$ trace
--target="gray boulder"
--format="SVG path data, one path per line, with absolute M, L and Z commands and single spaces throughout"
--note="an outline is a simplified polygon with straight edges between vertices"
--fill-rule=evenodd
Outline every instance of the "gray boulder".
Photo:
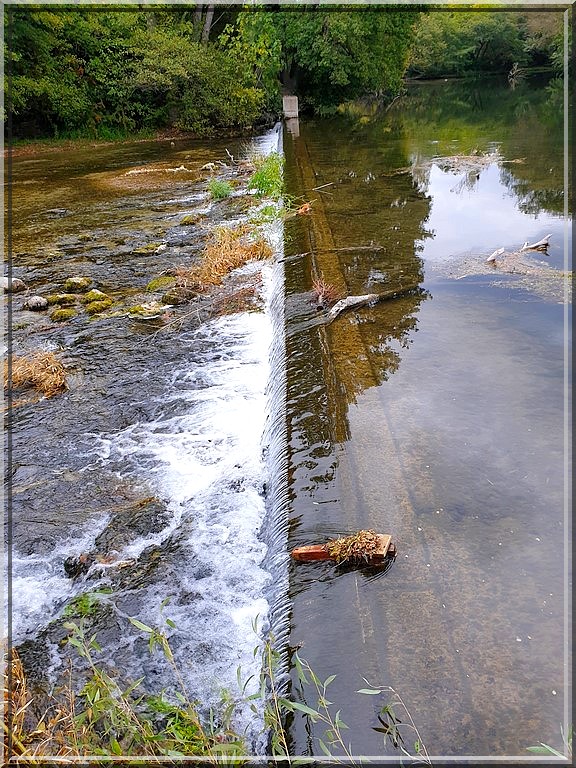
M 49 305 L 48 300 L 42 296 L 34 295 L 27 299 L 23 306 L 24 309 L 35 311 L 42 311 L 47 309 Z
M 15 293 L 20 292 L 26 290 L 26 285 L 20 278 L 16 278 L 3 277 L 3 291 L 10 293 Z

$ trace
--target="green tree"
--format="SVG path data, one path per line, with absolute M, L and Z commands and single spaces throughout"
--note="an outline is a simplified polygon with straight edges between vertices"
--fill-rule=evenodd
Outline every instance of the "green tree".
M 324 10 L 308 8 L 298 11 L 283 11 L 275 13 L 261 13 L 248 24 L 251 36 L 267 37 L 269 49 L 281 50 L 279 76 L 284 89 L 297 94 L 304 104 L 324 113 L 334 111 L 341 102 L 369 93 L 376 93 L 382 96 L 394 96 L 400 88 L 408 58 L 413 26 L 418 16 L 417 11 L 398 11 L 387 9 L 360 12 L 343 8 Z
M 128 125 L 127 104 L 128 88 L 131 72 L 131 63 L 128 42 L 134 30 L 142 20 L 140 14 L 91 13 L 80 11 L 34 11 L 21 9 L 10 12 L 10 50 L 6 53 L 11 65 L 10 95 L 15 131 L 29 123 L 40 133 L 68 131 L 84 127 L 97 131 L 100 123 L 125 122 L 126 128 L 134 126 L 132 120 Z
M 525 41 L 527 34 L 524 24 L 525 16 L 513 12 L 459 11 L 450 12 L 433 11 L 422 15 L 416 30 L 409 69 L 412 74 L 434 77 L 449 75 L 461 75 L 476 71 L 508 72 L 514 62 L 525 64 L 528 57 Z
M 175 31 L 158 27 L 143 31 L 134 37 L 133 50 L 136 60 L 133 82 L 133 98 L 148 105 L 150 119 L 157 124 L 171 124 L 183 129 L 206 135 L 217 129 L 232 129 L 252 124 L 261 112 L 265 94 L 256 84 L 252 74 L 225 53 L 212 46 L 196 42 L 193 24 L 183 22 Z

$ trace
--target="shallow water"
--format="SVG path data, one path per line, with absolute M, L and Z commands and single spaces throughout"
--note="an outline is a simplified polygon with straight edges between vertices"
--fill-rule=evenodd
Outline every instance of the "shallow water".
M 14 294 L 11 307 L 12 352 L 15 356 L 38 348 L 56 350 L 70 370 L 69 390 L 50 399 L 33 402 L 25 392 L 15 394 L 16 405 L 11 411 L 11 640 L 18 646 L 33 686 L 45 688 L 57 681 L 64 662 L 56 648 L 64 635 L 61 618 L 76 595 L 111 585 L 113 592 L 102 598 L 100 610 L 86 619 L 103 647 L 103 662 L 132 680 L 142 676 L 148 692 L 174 687 L 173 673 L 164 659 L 148 653 L 146 636 L 128 623 L 128 616 L 166 631 L 189 693 L 207 707 L 219 703 L 223 688 L 238 696 L 237 668 L 244 679 L 255 675 L 246 692 L 254 692 L 260 664 L 254 653 L 272 606 L 281 599 L 274 576 L 276 569 L 265 561 L 277 556 L 279 534 L 263 537 L 269 470 L 261 441 L 266 425 L 273 319 L 269 309 L 282 286 L 282 266 L 260 262 L 243 268 L 247 278 L 262 280 L 258 291 L 269 310 L 208 317 L 192 305 L 167 307 L 157 319 L 143 320 L 129 315 L 128 308 L 161 296 L 145 291 L 149 281 L 169 268 L 192 262 L 202 251 L 211 226 L 247 216 L 245 181 L 228 201 L 211 203 L 201 165 L 214 161 L 222 173 L 235 180 L 226 149 L 238 158 L 248 149 L 237 142 L 179 142 L 175 145 L 149 142 L 13 159 L 12 271 L 29 285 L 29 293 L 50 294 L 61 290 L 66 277 L 85 274 L 116 301 L 110 312 L 90 318 L 84 313 L 61 325 L 22 308 L 26 295 Z M 244 705 L 238 709 L 236 726 L 247 731 L 250 748 L 260 741 L 261 718 Z M 65 560 L 83 554 L 89 557 L 90 570 L 73 579 L 65 575 Z M 263 152 L 278 148 L 278 129 L 253 142 Z M 282 252 L 279 226 L 266 229 L 277 256 Z M 187 213 L 204 213 L 207 217 L 196 225 L 179 223 Z
M 454 84 L 423 84 L 409 88 L 408 96 L 384 116 L 367 109 L 331 121 L 300 120 L 299 137 L 285 135 L 289 192 L 312 203 L 312 215 L 290 223 L 285 274 L 287 287 L 290 546 L 318 542 L 365 527 L 392 534 L 399 553 L 388 570 L 343 570 L 324 564 L 293 564 L 291 569 L 292 629 L 290 639 L 322 680 L 335 673 L 328 696 L 352 730 L 343 732 L 357 756 L 399 754 L 375 731 L 377 710 L 392 697 L 355 694 L 365 684 L 392 686 L 406 703 L 430 756 L 523 756 L 527 746 L 543 741 L 561 749 L 560 727 L 567 717 L 564 605 L 569 583 L 567 513 L 564 496 L 565 337 L 569 327 L 566 280 L 551 270 L 571 270 L 569 231 L 562 218 L 562 122 L 551 125 L 546 92 L 526 85 L 514 92 L 495 82 L 489 88 Z M 419 290 L 402 298 L 344 314 L 328 326 L 320 323 L 308 290 L 318 276 L 354 295 L 415 285 Z M 486 257 L 500 246 L 510 251 L 552 233 L 548 254 L 532 253 L 553 290 L 543 290 L 539 282 L 485 267 Z M 444 171 L 434 158 L 497 151 L 501 157 L 477 175 Z M 324 729 L 297 715 L 291 731 L 296 754 L 319 754 Z M 305 687 L 306 702 L 315 707 L 315 694 Z M 405 732 L 408 750 L 416 738 Z

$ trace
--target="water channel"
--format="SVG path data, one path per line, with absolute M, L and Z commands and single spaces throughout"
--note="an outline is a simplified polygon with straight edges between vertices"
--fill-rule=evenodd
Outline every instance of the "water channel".
M 526 756 L 525 748 L 541 740 L 558 748 L 568 700 L 565 608 L 568 590 L 565 437 L 569 233 L 564 222 L 562 124 L 544 86 L 417 84 L 386 113 L 366 105 L 329 119 L 301 119 L 297 134 L 284 130 L 286 192 L 297 202 L 312 201 L 312 214 L 287 218 L 276 261 L 262 277 L 267 313 L 245 312 L 201 323 L 180 307 L 172 310 L 178 332 L 162 332 L 162 320 L 143 322 L 123 314 L 54 324 L 13 302 L 13 353 L 41 347 L 60 350 L 75 375 L 65 396 L 17 405 L 11 413 L 13 635 L 31 672 L 59 674 L 61 631 L 51 625 L 74 595 L 103 584 L 114 586 L 94 624 L 103 647 L 117 647 L 114 663 L 158 690 L 170 672 L 147 655 L 146 639 L 125 635 L 125 616 L 162 624 L 161 600 L 172 596 L 164 611 L 177 625 L 171 637 L 178 657 L 188 663 L 187 680 L 203 701 L 217 702 L 221 686 L 234 689 L 237 665 L 254 672 L 252 619 L 267 616 L 286 652 L 298 648 L 320 678 L 337 675 L 329 689 L 357 755 L 399 756 L 377 731 L 377 709 L 387 698 L 354 693 L 367 684 L 392 686 L 403 698 L 431 756 Z M 240 141 L 137 143 L 23 157 L 13 160 L 13 271 L 38 293 L 55 292 L 69 273 L 87 274 L 120 304 L 141 301 L 150 278 L 199 254 L 206 232 L 179 224 L 185 214 L 201 212 L 210 222 L 242 220 L 245 190 L 225 202 L 210 205 L 200 167 L 246 151 Z M 391 533 L 399 551 L 390 567 L 379 570 L 290 563 L 288 550 L 362 528 Z M 318 278 L 351 295 L 405 287 L 403 297 L 342 314 L 330 325 L 317 309 L 310 289 Z M 323 729 L 297 713 L 289 726 L 293 754 L 318 754 Z M 487 265 L 486 257 L 499 247 L 511 251 L 551 233 L 548 252 L 528 252 L 513 271 Z M 101 553 L 100 569 L 73 581 L 62 570 L 65 557 L 88 551 Z M 443 165 L 440 157 L 493 155 L 494 159 L 473 172 Z M 301 691 L 294 676 L 291 695 L 315 707 L 311 690 Z M 241 718 L 256 746 L 258 726 L 246 711 Z M 277 130 L 263 140 L 277 146 Z

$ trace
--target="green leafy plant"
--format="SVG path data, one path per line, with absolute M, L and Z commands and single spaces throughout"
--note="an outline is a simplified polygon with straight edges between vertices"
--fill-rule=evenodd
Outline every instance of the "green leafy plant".
M 390 686 L 373 686 L 363 677 L 369 687 L 358 690 L 357 693 L 365 695 L 384 695 L 391 696 L 387 703 L 381 706 L 377 716 L 380 725 L 372 727 L 374 731 L 383 734 L 383 743 L 386 744 L 388 737 L 394 747 L 398 749 L 405 755 L 411 759 L 427 765 L 432 765 L 430 758 L 422 740 L 420 734 L 407 706 L 398 692 Z M 407 749 L 403 731 L 409 730 L 416 738 L 413 744 L 414 755 Z M 403 723 L 396 714 L 398 707 L 403 711 L 403 717 L 407 717 L 407 722 Z
M 248 183 L 248 188 L 254 190 L 258 196 L 266 197 L 276 200 L 282 198 L 283 186 L 283 175 L 284 157 L 278 153 L 274 152 L 264 156 L 260 155 L 256 155 L 250 159 L 255 167 L 254 172 Z
M 270 223 L 283 218 L 284 214 L 283 208 L 273 204 L 268 204 L 251 211 L 249 215 L 249 219 L 250 223 L 257 225 Z
M 25 724 L 24 715 L 31 702 L 22 667 L 17 657 L 13 658 L 12 698 L 14 705 L 11 734 L 5 725 L 5 734 L 11 736 L 11 749 L 32 764 L 41 764 L 42 757 L 48 755 L 72 759 L 91 755 L 112 756 L 135 756 L 148 763 L 160 758 L 166 765 L 184 757 L 200 757 L 211 764 L 240 766 L 251 764 L 245 740 L 232 724 L 239 705 L 247 705 L 256 716 L 263 716 L 263 733 L 267 733 L 271 755 L 275 758 L 284 758 L 287 765 L 308 763 L 315 758 L 289 756 L 286 722 L 297 713 L 324 726 L 324 733 L 316 739 L 321 752 L 335 762 L 356 765 L 352 745 L 342 734 L 348 727 L 328 697 L 328 690 L 337 675 L 331 675 L 322 681 L 307 662 L 296 653 L 293 658 L 299 683 L 298 700 L 287 699 L 281 687 L 283 659 L 271 633 L 266 634 L 254 649 L 254 657 L 261 657 L 261 666 L 258 680 L 253 674 L 244 680 L 241 667 L 237 669 L 238 694 L 223 690 L 220 705 L 201 718 L 198 702 L 190 699 L 165 631 L 128 616 L 130 624 L 146 636 L 150 653 L 160 652 L 170 665 L 177 682 L 176 688 L 149 695 L 141 689 L 142 680 L 123 682 L 117 671 L 105 669 L 96 635 L 88 633 L 83 616 L 79 622 L 68 621 L 62 626 L 69 631 L 67 642 L 86 663 L 88 676 L 78 694 L 70 665 L 68 684 L 64 685 L 46 713 L 31 728 Z M 381 707 L 378 715 L 379 725 L 374 728 L 412 760 L 431 764 L 416 727 L 403 701 L 394 689 L 386 686 L 370 686 L 357 692 L 366 695 L 392 694 L 392 699 Z M 403 732 L 408 728 L 415 732 L 414 757 L 405 746 Z M 403 725 L 394 711 L 399 706 L 408 717 Z M 169 618 L 164 618 L 166 628 L 177 630 L 176 624 Z M 257 617 L 252 624 L 255 634 L 261 637 Z M 308 703 L 306 695 L 311 689 L 315 704 Z M 167 603 L 167 599 L 161 603 L 161 615 Z
M 79 616 L 85 617 L 95 615 L 99 606 L 102 604 L 102 597 L 111 594 L 112 589 L 108 587 L 104 587 L 100 589 L 90 592 L 83 593 L 73 598 L 65 607 L 62 614 L 64 618 Z
M 227 198 L 233 191 L 233 187 L 228 181 L 217 179 L 211 179 L 208 183 L 208 189 L 213 200 L 221 200 Z
M 286 711 L 292 712 L 299 711 L 309 718 L 313 723 L 320 722 L 325 724 L 324 739 L 317 737 L 319 748 L 327 757 L 334 758 L 333 749 L 337 748 L 342 751 L 350 765 L 357 765 L 353 758 L 353 749 L 351 743 L 346 743 L 342 734 L 348 727 L 341 717 L 340 709 L 333 715 L 331 709 L 333 703 L 327 697 L 327 689 L 337 675 L 331 675 L 323 681 L 316 675 L 307 661 L 303 659 L 296 653 L 294 657 L 295 665 L 302 692 L 302 686 L 311 686 L 314 690 L 317 701 L 315 709 L 306 703 L 291 701 L 281 697 L 280 702 Z

